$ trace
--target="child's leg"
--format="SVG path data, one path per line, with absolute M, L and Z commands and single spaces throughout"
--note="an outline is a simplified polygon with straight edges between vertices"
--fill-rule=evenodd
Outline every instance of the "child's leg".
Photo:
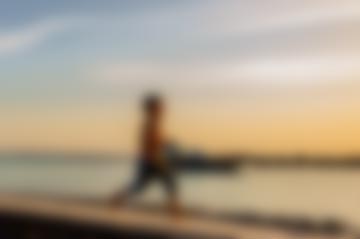
M 137 171 L 137 175 L 136 178 L 132 184 L 125 190 L 118 193 L 112 198 L 111 203 L 115 206 L 120 206 L 124 204 L 127 200 L 140 192 L 146 187 L 149 182 L 151 178 L 151 172 L 148 168 L 146 164 L 147 163 L 141 162 Z
M 168 209 L 171 214 L 175 216 L 179 216 L 181 214 L 181 210 L 178 196 L 177 187 L 176 183 L 175 176 L 170 170 L 163 175 L 162 179 L 165 189 L 167 196 L 168 205 Z

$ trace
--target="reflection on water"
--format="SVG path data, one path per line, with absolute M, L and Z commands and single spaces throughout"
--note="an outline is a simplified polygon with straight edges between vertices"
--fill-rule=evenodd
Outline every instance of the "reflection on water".
M 208 210 L 233 212 L 253 210 L 265 213 L 299 215 L 322 219 L 337 218 L 351 225 L 360 227 L 360 209 L 358 205 L 360 198 L 360 172 L 356 170 L 331 168 L 325 169 L 297 168 L 261 168 L 246 166 L 233 174 L 184 174 L 180 175 L 181 197 L 186 206 L 202 208 Z M 87 196 L 102 199 L 106 198 L 116 190 L 127 184 L 131 177 L 133 167 L 132 163 L 110 160 L 99 161 L 65 160 L 48 161 L 44 160 L 14 161 L 0 161 L 0 190 L 5 191 L 36 192 L 75 196 Z M 145 196 L 138 199 L 156 202 L 162 199 L 160 187 L 154 186 L 147 191 Z

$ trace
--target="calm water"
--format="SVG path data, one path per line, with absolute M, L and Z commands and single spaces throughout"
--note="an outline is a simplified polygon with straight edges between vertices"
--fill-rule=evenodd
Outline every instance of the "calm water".
M 350 225 L 360 228 L 360 170 L 352 169 L 302 169 L 288 168 L 284 169 L 276 168 L 268 169 L 247 166 L 232 175 L 206 174 L 180 174 L 181 198 L 186 205 L 216 211 L 241 212 L 251 210 L 263 213 L 308 216 L 321 219 L 326 218 L 336 218 L 344 221 Z M 72 161 L 68 160 L 60 161 L 13 161 L 0 161 L 0 191 L 55 193 L 60 195 L 83 196 L 89 196 L 101 199 L 107 198 L 116 190 L 120 189 L 130 181 L 134 165 L 128 162 L 104 161 Z M 156 201 L 162 200 L 162 192 L 160 187 L 154 183 L 140 200 Z

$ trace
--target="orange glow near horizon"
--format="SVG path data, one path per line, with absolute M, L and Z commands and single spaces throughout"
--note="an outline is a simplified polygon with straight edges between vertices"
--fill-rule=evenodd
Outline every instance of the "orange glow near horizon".
M 260 106 L 238 105 L 220 106 L 215 104 L 195 105 L 188 105 L 180 102 L 172 104 L 168 112 L 166 131 L 170 139 L 189 150 L 199 150 L 211 153 L 243 152 L 266 153 L 309 153 L 342 154 L 359 152 L 360 132 L 360 113 L 356 111 L 357 103 L 325 106 L 310 106 L 298 104 L 288 108 L 284 104 L 275 106 L 270 104 Z M 127 153 L 136 153 L 138 129 L 141 118 L 140 110 L 137 103 L 132 107 L 116 112 L 115 108 L 97 109 L 47 110 L 33 111 L 31 115 L 27 112 L 22 112 L 6 117 L 2 121 L 1 128 L 2 136 L 0 142 L 1 149 L 53 150 L 58 151 L 93 151 Z

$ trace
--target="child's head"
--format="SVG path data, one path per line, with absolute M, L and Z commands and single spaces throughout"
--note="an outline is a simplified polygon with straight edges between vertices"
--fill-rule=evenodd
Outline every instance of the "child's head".
M 146 96 L 144 100 L 144 110 L 146 114 L 150 117 L 156 117 L 160 116 L 163 111 L 164 106 L 163 103 L 162 99 L 159 95 L 155 94 L 150 94 Z

